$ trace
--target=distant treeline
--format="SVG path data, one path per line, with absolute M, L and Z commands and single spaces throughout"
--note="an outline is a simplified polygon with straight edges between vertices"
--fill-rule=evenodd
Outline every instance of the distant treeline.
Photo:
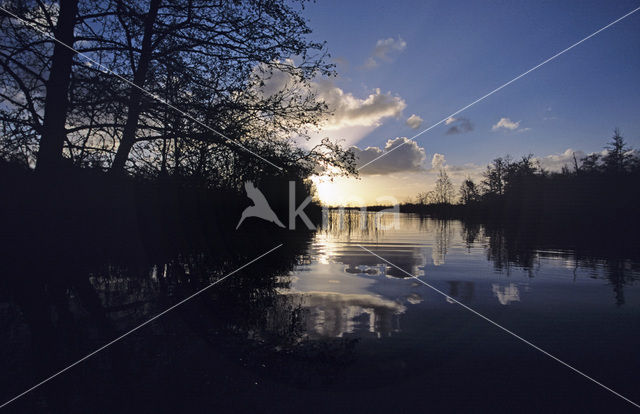
M 626 144 L 617 128 L 603 152 L 591 154 L 580 159 L 575 156 L 571 165 L 567 165 L 559 172 L 550 172 L 543 169 L 531 154 L 516 160 L 507 157 L 496 158 L 486 168 L 481 182 L 477 183 L 470 178 L 464 180 L 459 190 L 459 203 L 453 204 L 455 193 L 445 170 L 441 171 L 434 191 L 420 197 L 419 202 L 403 204 L 400 211 L 415 212 L 441 217 L 524 220 L 530 222 L 545 222 L 583 224 L 592 227 L 614 223 L 637 226 L 640 221 L 638 203 L 640 199 L 640 156 Z

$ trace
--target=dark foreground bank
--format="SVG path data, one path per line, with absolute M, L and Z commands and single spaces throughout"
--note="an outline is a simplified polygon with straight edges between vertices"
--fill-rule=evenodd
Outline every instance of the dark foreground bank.
M 231 190 L 173 177 L 146 179 L 108 174 L 98 170 L 73 168 L 42 175 L 18 165 L 0 162 L 0 192 L 3 201 L 0 206 L 0 240 L 9 260 L 24 260 L 34 255 L 56 261 L 63 259 L 92 260 L 96 262 L 144 260 L 180 253 L 223 250 L 228 252 L 240 247 L 271 245 L 272 240 L 287 231 L 255 219 L 250 219 L 236 231 L 242 211 L 253 203 L 242 189 Z M 288 217 L 289 178 L 285 177 L 263 178 L 260 187 L 276 214 L 284 219 Z M 297 201 L 298 205 L 310 191 L 307 185 L 296 179 Z M 312 202 L 304 211 L 316 222 L 320 221 L 320 208 Z M 304 232 L 305 226 L 299 224 L 296 228 Z

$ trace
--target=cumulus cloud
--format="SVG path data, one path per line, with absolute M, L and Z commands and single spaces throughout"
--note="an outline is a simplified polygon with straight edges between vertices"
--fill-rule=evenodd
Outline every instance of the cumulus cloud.
M 322 128 L 327 129 L 336 129 L 351 126 L 378 126 L 383 118 L 394 117 L 399 117 L 406 106 L 405 102 L 401 97 L 392 95 L 391 93 L 384 93 L 379 89 L 375 90 L 365 98 L 357 98 L 351 93 L 346 92 L 329 82 L 323 82 L 319 83 L 314 83 L 318 98 L 326 103 L 333 114 Z
M 491 130 L 496 131 L 502 128 L 509 130 L 515 130 L 519 128 L 520 122 L 521 121 L 516 122 L 512 121 L 508 118 L 503 117 L 494 125 L 493 125 Z
M 444 154 L 434 153 L 433 158 L 432 156 L 431 166 L 433 170 L 435 170 L 444 167 L 444 166 L 446 162 Z
M 348 127 L 378 127 L 384 118 L 401 116 L 406 104 L 402 98 L 389 92 L 383 92 L 379 89 L 375 89 L 367 96 L 361 98 L 336 86 L 331 79 L 318 79 L 308 84 L 301 84 L 297 78 L 291 74 L 284 71 L 276 70 L 266 71 L 264 67 L 259 66 L 254 69 L 254 73 L 259 82 L 257 87 L 260 94 L 265 97 L 270 97 L 288 90 L 295 90 L 295 94 L 288 94 L 297 97 L 292 99 L 302 99 L 306 96 L 315 96 L 316 100 L 326 102 L 331 115 L 321 126 L 323 130 L 333 130 Z M 281 63 L 290 66 L 294 66 L 293 60 L 287 59 Z
M 422 125 L 423 119 L 419 116 L 415 114 L 413 114 L 406 120 L 406 124 L 412 128 L 413 129 L 417 129 Z
M 456 118 L 450 117 L 445 121 L 445 125 L 450 125 L 445 134 L 447 135 L 460 134 L 468 132 L 473 131 L 474 127 L 470 120 L 466 118 Z
M 390 61 L 393 56 L 394 55 L 403 51 L 407 45 L 405 41 L 400 37 L 395 39 L 391 37 L 384 39 L 379 39 L 377 42 L 372 54 L 365 63 L 365 68 L 373 68 L 379 65 L 381 61 Z
M 416 142 L 405 137 L 400 137 L 388 140 L 383 148 L 375 147 L 369 147 L 362 149 L 355 146 L 350 148 L 356 156 L 358 168 L 370 162 L 372 162 L 360 170 L 360 174 L 365 175 L 374 175 L 389 174 L 400 172 L 421 171 L 425 169 L 424 164 L 426 157 L 426 153 L 424 148 L 420 147 Z

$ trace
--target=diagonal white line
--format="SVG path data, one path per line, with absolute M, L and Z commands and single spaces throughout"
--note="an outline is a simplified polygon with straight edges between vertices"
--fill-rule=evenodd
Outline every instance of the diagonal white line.
M 242 149 L 279 170 L 283 171 L 283 168 L 275 164 L 252 151 L 236 141 L 207 125 L 158 96 L 118 74 L 95 60 L 89 56 L 77 50 L 44 31 L 22 18 L 0 6 L 0 10 L 17 19 L 46 37 L 51 39 L 55 42 L 71 50 L 115 77 L 141 91 L 155 100 L 163 104 L 194 122 Z
M 442 295 L 447 299 L 459 305 L 488 322 L 497 327 L 556 361 L 598 385 L 608 391 L 619 397 L 638 408 L 640 408 L 640 405 L 629 399 L 577 369 L 544 350 L 494 321 L 459 301 L 451 297 L 440 290 L 403 269 L 361 245 L 357 246 L 390 265 L 438 293 Z
M 469 104 L 459 109 L 441 120 L 415 135 L 408 140 L 404 141 L 399 145 L 368 162 L 357 169 L 358 171 L 362 169 L 377 160 L 385 156 L 399 148 L 409 141 L 413 140 L 446 121 L 448 119 L 458 114 L 480 102 L 509 85 L 565 53 L 589 39 L 626 18 L 640 10 L 640 6 L 615 20 L 584 38 L 554 55 L 528 70 L 481 97 Z
M 248 262 L 219 279 L 177 303 L 118 337 L 78 360 L 65 368 L 50 376 L 28 389 L 0 405 L 0 409 L 39 387 L 63 373 L 117 342 L 176 308 L 197 296 L 241 270 L 281 247 L 284 244 L 280 244 Z

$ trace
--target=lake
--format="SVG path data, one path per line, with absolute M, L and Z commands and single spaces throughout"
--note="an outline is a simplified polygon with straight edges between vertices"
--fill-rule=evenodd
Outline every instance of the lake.
M 20 278 L 0 284 L 0 358 L 2 399 L 7 400 L 281 242 L 283 247 L 9 405 L 6 411 L 57 412 L 213 412 L 219 409 L 256 412 L 327 411 L 343 412 L 460 411 L 632 411 L 634 406 L 481 317 L 478 313 L 633 401 L 640 402 L 640 261 L 633 255 L 619 255 L 604 246 L 584 249 L 584 243 L 551 244 L 534 230 L 515 226 L 431 219 L 417 216 L 349 212 L 342 218 L 334 211 L 326 224 L 313 233 L 277 239 L 259 251 L 247 241 L 248 254 L 224 250 L 218 254 L 191 254 L 124 264 L 22 263 L 22 273 L 75 274 L 57 282 Z

